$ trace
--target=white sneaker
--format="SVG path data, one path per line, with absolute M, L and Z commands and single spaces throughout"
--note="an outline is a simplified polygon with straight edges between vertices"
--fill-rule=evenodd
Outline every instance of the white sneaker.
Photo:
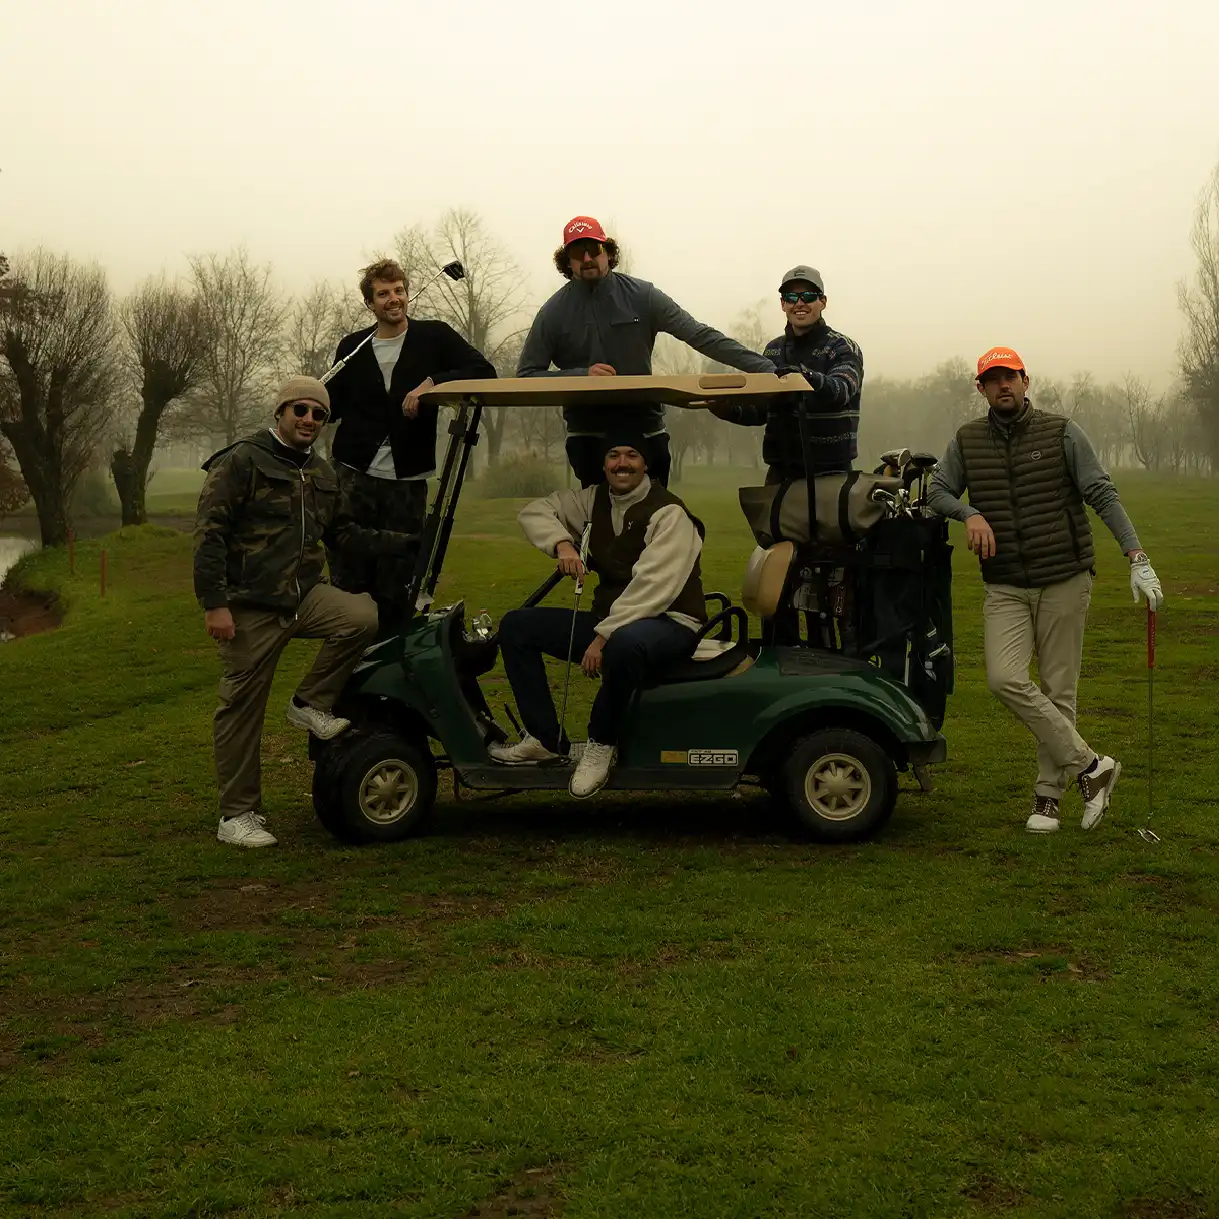
M 305 728 L 320 740 L 329 740 L 341 734 L 350 727 L 351 721 L 341 717 L 337 717 L 326 711 L 308 706 L 303 707 L 290 700 L 286 715 L 289 722 Z
M 561 756 L 549 750 L 536 738 L 527 733 L 521 741 L 511 745 L 505 744 L 492 745 L 488 747 L 489 757 L 498 762 L 513 765 L 535 764 L 559 759 Z
M 1038 834 L 1049 834 L 1059 831 L 1058 802 L 1053 799 L 1035 795 L 1033 803 L 1033 810 L 1026 824 L 1026 832 Z
M 220 820 L 217 835 L 219 841 L 249 848 L 255 848 L 276 845 L 277 839 L 265 829 L 266 817 L 251 811 L 235 817 Z
M 1100 756 L 1093 771 L 1080 773 L 1077 780 L 1085 804 L 1081 825 L 1082 829 L 1087 830 L 1094 828 L 1105 814 L 1110 803 L 1112 793 L 1121 773 L 1121 763 L 1109 756 Z
M 589 740 L 585 745 L 569 785 L 570 794 L 579 799 L 590 797 L 605 785 L 609 776 L 609 772 L 617 757 L 616 747 Z

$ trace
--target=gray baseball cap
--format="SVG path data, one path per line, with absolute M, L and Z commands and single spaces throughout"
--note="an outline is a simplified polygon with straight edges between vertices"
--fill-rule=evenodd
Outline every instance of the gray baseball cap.
M 780 292 L 790 282 L 801 280 L 813 284 L 823 294 L 825 290 L 821 273 L 808 265 L 796 265 L 784 274 L 780 286 Z

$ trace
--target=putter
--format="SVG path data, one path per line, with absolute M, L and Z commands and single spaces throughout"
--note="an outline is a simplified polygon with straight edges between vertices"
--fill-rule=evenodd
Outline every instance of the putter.
M 1144 826 L 1136 831 L 1143 840 L 1150 843 L 1160 842 L 1159 836 L 1150 829 L 1153 805 L 1153 752 L 1154 748 L 1153 727 L 1153 692 L 1156 624 L 1156 615 L 1149 603 L 1147 611 L 1147 659 L 1148 681 L 1148 761 L 1147 784 L 1147 819 Z
M 579 551 L 582 573 L 576 580 L 572 617 L 566 663 L 560 717 L 561 740 L 568 740 L 570 753 L 571 743 L 566 731 L 566 709 L 568 698 L 576 618 L 583 589 L 585 567 L 591 531 L 591 522 L 585 526 L 582 533 Z
M 460 261 L 455 260 L 442 266 L 428 282 L 409 299 L 408 305 L 412 304 L 424 292 L 443 274 L 456 281 L 463 279 L 465 275 L 464 269 Z M 345 357 L 330 368 L 319 380 L 325 384 L 335 377 L 346 365 L 376 334 L 376 326 L 371 332 Z

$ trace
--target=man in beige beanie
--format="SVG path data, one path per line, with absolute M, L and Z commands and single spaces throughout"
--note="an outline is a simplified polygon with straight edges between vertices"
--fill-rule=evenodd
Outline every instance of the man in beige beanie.
M 287 708 L 287 719 L 325 740 L 344 732 L 351 722 L 331 712 L 346 680 L 377 628 L 378 616 L 372 598 L 336 589 L 322 580 L 326 546 L 370 556 L 401 556 L 415 544 L 413 536 L 357 526 L 342 499 L 333 469 L 311 449 L 330 417 L 327 387 L 312 377 L 294 376 L 281 386 L 274 403 L 274 424 L 212 455 L 203 466 L 208 473 L 199 500 L 194 536 L 194 584 L 209 635 L 217 641 L 223 667 L 218 708 L 214 718 L 214 747 L 220 798 L 219 841 L 247 847 L 271 846 L 277 840 L 265 829 L 260 782 L 260 741 L 266 706 L 279 657 L 291 638 L 323 639 L 322 649 Z

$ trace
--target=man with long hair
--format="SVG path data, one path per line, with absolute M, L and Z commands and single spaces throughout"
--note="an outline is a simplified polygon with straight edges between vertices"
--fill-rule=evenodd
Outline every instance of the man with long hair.
M 774 372 L 773 362 L 694 318 L 653 284 L 617 271 L 620 249 L 593 217 L 576 216 L 565 225 L 561 244 L 554 254 L 555 267 L 567 282 L 539 310 L 523 347 L 517 370 L 519 376 L 580 376 L 651 375 L 653 345 L 659 332 L 667 332 L 708 358 L 746 372 Z M 565 407 L 567 461 L 583 487 L 590 487 L 603 479 L 604 438 L 610 425 L 605 409 L 594 406 Z M 651 479 L 666 486 L 671 459 L 663 405 L 643 400 L 634 405 L 614 407 L 613 421 L 643 435 Z

